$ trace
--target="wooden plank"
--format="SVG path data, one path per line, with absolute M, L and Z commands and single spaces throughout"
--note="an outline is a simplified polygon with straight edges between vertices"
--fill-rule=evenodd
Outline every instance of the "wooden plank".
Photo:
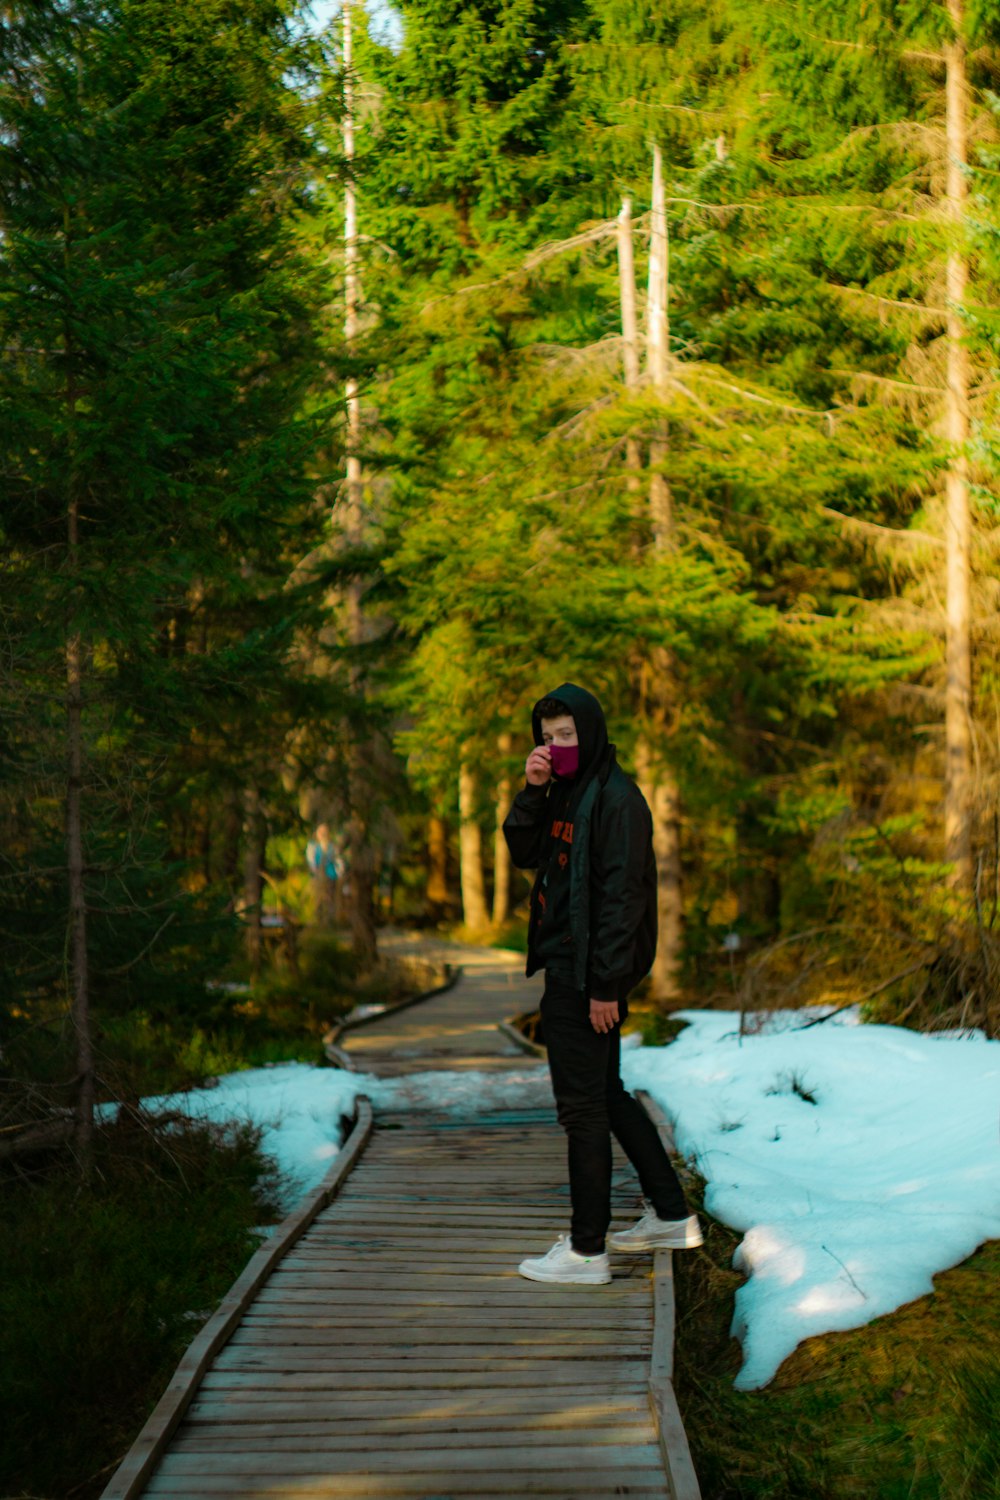
M 375 1184 L 418 1186 L 426 1182 L 469 1183 L 482 1188 L 498 1187 L 506 1191 L 515 1191 L 520 1188 L 545 1189 L 558 1185 L 565 1168 L 565 1158 L 545 1163 L 526 1145 L 522 1153 L 524 1160 L 519 1159 L 517 1153 L 506 1152 L 475 1161 L 439 1160 L 432 1157 L 412 1161 L 394 1160 L 367 1164 L 362 1181 L 364 1185 Z
M 671 1251 L 657 1251 L 654 1255 L 654 1332 L 649 1385 L 649 1397 L 672 1500 L 701 1500 L 701 1493 L 672 1382 L 675 1329 L 675 1300 Z M 675 1150 L 671 1125 L 664 1113 L 648 1093 L 641 1091 L 637 1096 L 656 1126 L 665 1150 Z
M 243 1317 L 241 1328 L 287 1328 L 303 1327 L 328 1330 L 331 1334 L 339 1330 L 370 1330 L 379 1327 L 398 1334 L 411 1328 L 426 1328 L 428 1309 L 419 1305 L 397 1308 L 390 1304 L 382 1308 L 367 1306 L 332 1306 L 329 1301 L 304 1310 L 299 1306 L 256 1311 Z M 453 1329 L 456 1334 L 467 1331 L 470 1338 L 481 1338 L 496 1328 L 495 1308 L 477 1317 L 473 1308 L 454 1309 L 444 1306 L 435 1314 L 433 1326 L 427 1329 L 428 1336 Z M 504 1310 L 503 1327 L 511 1331 L 522 1329 L 544 1333 L 549 1330 L 562 1331 L 566 1326 L 565 1310 L 540 1305 L 533 1308 Z M 649 1319 L 647 1310 L 638 1308 L 587 1314 L 588 1329 L 615 1329 L 636 1333 L 649 1343 Z
M 354 1127 L 323 1181 L 283 1223 L 253 1256 L 216 1311 L 189 1346 L 167 1388 L 102 1495 L 101 1500 L 135 1500 L 181 1419 L 199 1382 L 268 1275 L 333 1198 L 363 1150 L 372 1130 L 373 1116 L 369 1100 L 358 1095 Z
M 639 1357 L 650 1355 L 650 1341 L 645 1329 L 635 1326 L 629 1329 L 576 1327 L 563 1329 L 551 1323 L 541 1328 L 524 1327 L 505 1330 L 447 1328 L 433 1331 L 418 1325 L 385 1328 L 377 1325 L 340 1330 L 316 1329 L 305 1325 L 240 1328 L 229 1340 L 234 1349 L 270 1350 L 284 1348 L 298 1352 L 339 1350 L 353 1356 L 361 1351 L 390 1357 L 393 1352 L 421 1349 L 430 1356 L 468 1357 L 490 1349 L 497 1357 L 544 1357 L 544 1351 L 561 1351 L 563 1355 L 619 1353 Z
M 491 1500 L 545 1496 L 557 1500 L 619 1500 L 622 1495 L 649 1500 L 669 1500 L 663 1475 L 645 1471 L 624 1470 L 613 1475 L 538 1473 L 527 1479 L 523 1472 L 506 1473 L 500 1468 L 486 1479 L 480 1472 L 448 1471 L 438 1475 L 368 1475 L 334 1476 L 323 1474 L 296 1479 L 294 1486 L 275 1487 L 274 1479 L 265 1476 L 255 1483 L 252 1476 L 155 1476 L 146 1493 L 151 1497 L 174 1497 L 178 1500 L 207 1500 L 211 1496 L 225 1494 L 264 1500 L 398 1500 Z
M 577 1370 L 593 1371 L 593 1379 L 613 1378 L 626 1370 L 634 1379 L 642 1363 L 641 1355 L 630 1360 L 617 1358 L 614 1349 L 603 1345 L 575 1351 L 542 1349 L 507 1356 L 485 1347 L 471 1354 L 466 1347 L 438 1346 L 432 1356 L 417 1347 L 409 1349 L 403 1347 L 363 1356 L 351 1351 L 280 1347 L 272 1350 L 246 1346 L 220 1352 L 216 1365 L 219 1370 L 254 1371 L 336 1372 L 345 1378 L 398 1373 L 414 1381 L 436 1372 L 451 1376 L 460 1384 L 463 1375 L 485 1370 L 539 1380 L 568 1365 Z
M 178 1452 L 172 1448 L 162 1459 L 159 1472 L 162 1476 L 207 1475 L 214 1471 L 228 1475 L 257 1475 L 276 1474 L 286 1478 L 323 1472 L 325 1464 L 310 1452 L 250 1453 L 240 1451 L 220 1455 L 220 1463 L 213 1465 L 212 1456 L 198 1452 Z M 374 1459 L 380 1479 L 396 1474 L 441 1473 L 444 1467 L 441 1452 L 409 1449 L 404 1446 L 400 1449 L 384 1448 L 374 1456 L 370 1451 L 340 1455 L 338 1467 L 341 1475 L 367 1472 Z M 660 1452 L 655 1442 L 630 1446 L 615 1445 L 597 1446 L 587 1452 L 586 1468 L 591 1472 L 624 1470 L 662 1472 Z M 579 1473 L 578 1447 L 574 1444 L 546 1446 L 530 1452 L 508 1444 L 504 1450 L 503 1467 L 510 1472 L 531 1473 L 552 1469 L 567 1474 Z M 447 1451 L 446 1463 L 461 1471 L 492 1473 L 498 1464 L 496 1449 L 457 1445 Z
M 701 1492 L 676 1398 L 672 1381 L 650 1382 L 650 1403 L 653 1413 L 665 1470 L 672 1500 L 701 1500 Z
M 653 1258 L 653 1317 L 654 1321 L 650 1371 L 651 1382 L 672 1381 L 675 1334 L 675 1297 L 673 1275 L 673 1256 L 670 1250 L 659 1249 L 655 1252 Z
M 329 1265 L 346 1269 L 369 1263 L 377 1265 L 402 1261 L 420 1267 L 431 1261 L 457 1266 L 466 1264 L 475 1265 L 491 1261 L 508 1266 L 514 1256 L 516 1265 L 525 1254 L 544 1244 L 547 1250 L 554 1241 L 554 1236 L 523 1235 L 507 1244 L 485 1241 L 477 1244 L 455 1244 L 447 1236 L 435 1237 L 429 1235 L 411 1242 L 388 1239 L 363 1241 L 345 1245 L 318 1245 L 303 1253 L 293 1253 L 288 1258 L 286 1269 L 308 1270 Z
M 359 1274 L 363 1268 L 369 1275 L 382 1275 L 387 1281 L 394 1278 L 425 1277 L 432 1274 L 447 1275 L 458 1272 L 464 1276 L 498 1278 L 516 1274 L 519 1263 L 526 1256 L 548 1249 L 549 1245 L 533 1244 L 529 1241 L 511 1252 L 467 1252 L 459 1258 L 445 1249 L 436 1250 L 429 1246 L 420 1254 L 410 1253 L 403 1247 L 387 1247 L 364 1256 L 294 1258 L 285 1269 L 285 1275 L 301 1281 L 305 1277 L 329 1277 L 334 1287 L 346 1276 Z
M 171 1454 L 280 1453 L 339 1455 L 378 1453 L 394 1439 L 401 1439 L 401 1450 L 410 1453 L 455 1450 L 493 1451 L 495 1461 L 499 1450 L 506 1453 L 511 1441 L 511 1429 L 477 1428 L 460 1424 L 438 1425 L 430 1429 L 414 1421 L 407 1426 L 379 1427 L 359 1429 L 313 1422 L 295 1424 L 269 1423 L 252 1427 L 236 1425 L 227 1428 L 185 1425 L 174 1437 Z M 530 1428 L 521 1422 L 513 1428 L 519 1451 L 550 1448 L 555 1441 L 567 1442 L 567 1436 L 580 1452 L 598 1447 L 654 1447 L 657 1437 L 648 1410 L 644 1420 L 626 1424 L 620 1421 L 561 1432 L 550 1425 L 547 1429 Z
M 374 1325 L 319 1328 L 306 1324 L 248 1324 L 245 1320 L 229 1339 L 230 1347 L 252 1345 L 260 1347 L 283 1344 L 296 1348 L 317 1346 L 368 1347 L 384 1344 L 394 1347 L 412 1347 L 415 1343 L 426 1349 L 436 1349 L 438 1345 L 458 1349 L 468 1346 L 481 1349 L 487 1343 L 491 1349 L 553 1347 L 567 1344 L 581 1347 L 610 1345 L 621 1350 L 639 1344 L 646 1353 L 650 1342 L 641 1329 L 626 1330 L 613 1326 L 561 1327 L 557 1326 L 484 1329 L 482 1325 L 470 1328 L 455 1327 L 435 1328 L 418 1324 L 403 1328 Z
M 645 1376 L 608 1388 L 596 1388 L 584 1372 L 577 1382 L 551 1382 L 540 1376 L 532 1383 L 495 1388 L 480 1377 L 471 1377 L 461 1386 L 396 1386 L 377 1386 L 374 1390 L 350 1384 L 333 1386 L 321 1376 L 274 1376 L 273 1382 L 251 1374 L 230 1373 L 217 1377 L 206 1377 L 198 1397 L 199 1402 L 249 1404 L 275 1401 L 281 1403 L 322 1404 L 336 1412 L 363 1409 L 369 1412 L 396 1412 L 403 1406 L 417 1410 L 466 1410 L 519 1409 L 522 1403 L 539 1412 L 580 1412 L 582 1421 L 600 1400 L 602 1410 L 611 1410 L 618 1404 L 644 1403 L 648 1408 L 648 1381 Z
M 424 1223 L 414 1222 L 401 1229 L 388 1225 L 345 1228 L 319 1236 L 294 1252 L 296 1260 L 329 1258 L 356 1259 L 359 1254 L 376 1254 L 387 1248 L 405 1249 L 409 1253 L 419 1252 L 424 1246 L 474 1253 L 488 1251 L 514 1253 L 528 1242 L 537 1243 L 543 1239 L 553 1243 L 557 1228 L 541 1229 L 537 1226 L 512 1225 L 465 1229 L 443 1227 L 433 1221 Z
M 336 1296 L 322 1287 L 302 1287 L 278 1280 L 263 1289 L 253 1305 L 260 1309 L 296 1304 L 329 1308 L 336 1306 L 364 1306 L 376 1298 L 382 1298 L 393 1307 L 414 1306 L 482 1309 L 487 1316 L 490 1307 L 510 1310 L 548 1307 L 571 1308 L 577 1305 L 594 1311 L 632 1307 L 648 1297 L 648 1278 L 622 1277 L 600 1288 L 600 1299 L 595 1299 L 593 1287 L 554 1287 L 552 1299 L 546 1298 L 546 1284 L 530 1282 L 520 1277 L 483 1284 L 477 1280 L 475 1288 L 388 1286 L 380 1281 L 367 1294 L 357 1289 Z
M 424 1271 L 404 1263 L 366 1270 L 352 1269 L 322 1272 L 295 1271 L 283 1276 L 279 1285 L 314 1291 L 325 1287 L 331 1290 L 391 1291 L 405 1278 L 415 1291 L 447 1291 L 451 1288 L 469 1291 L 496 1289 L 517 1283 L 518 1288 L 526 1283 L 512 1266 L 503 1271 L 480 1272 L 464 1269 L 453 1273 Z M 568 1304 L 573 1298 L 580 1302 L 580 1286 L 561 1286 L 550 1283 L 527 1282 L 527 1285 L 540 1288 L 536 1295 L 539 1301 L 548 1298 L 565 1297 Z M 600 1300 L 608 1295 L 615 1284 L 615 1278 L 610 1283 L 585 1287 L 590 1299 Z M 628 1285 L 628 1275 L 621 1275 L 616 1278 L 621 1285 Z
M 567 1233 L 567 1224 L 556 1215 L 545 1221 L 484 1223 L 483 1227 L 459 1228 L 457 1221 L 454 1228 L 434 1216 L 408 1221 L 404 1227 L 396 1228 L 388 1223 L 351 1226 L 320 1236 L 295 1252 L 296 1257 L 341 1259 L 357 1263 L 359 1257 L 379 1254 L 388 1249 L 396 1249 L 419 1258 L 419 1252 L 425 1247 L 475 1252 L 479 1250 L 502 1250 L 507 1253 L 515 1253 L 526 1245 L 553 1244 L 559 1233 Z M 647 1274 L 652 1264 L 647 1257 L 640 1263 L 635 1255 L 621 1260 L 623 1271 L 639 1270 Z
M 648 1402 L 630 1398 L 619 1402 L 611 1398 L 598 1410 L 575 1404 L 538 1411 L 531 1397 L 515 1402 L 484 1401 L 477 1407 L 453 1403 L 443 1406 L 428 1406 L 412 1399 L 387 1404 L 383 1398 L 377 1409 L 335 1408 L 329 1400 L 303 1405 L 299 1402 L 216 1402 L 192 1405 L 175 1441 L 190 1432 L 221 1429 L 229 1432 L 252 1426 L 254 1435 L 271 1432 L 277 1436 L 288 1432 L 308 1436 L 311 1432 L 340 1433 L 347 1439 L 362 1434 L 425 1434 L 429 1441 L 436 1429 L 494 1432 L 540 1432 L 564 1429 L 593 1431 L 637 1426 L 650 1433 L 653 1429 Z
M 581 1360 L 565 1365 L 548 1364 L 544 1370 L 424 1370 L 420 1375 L 420 1391 L 471 1391 L 477 1387 L 502 1391 L 526 1388 L 543 1392 L 555 1386 L 575 1386 L 588 1395 L 594 1394 L 594 1380 L 599 1372 Z M 204 1376 L 204 1391 L 223 1391 L 255 1387 L 264 1391 L 327 1391 L 336 1396 L 348 1383 L 341 1375 L 332 1381 L 327 1370 L 221 1370 L 214 1368 Z M 349 1381 L 352 1391 L 412 1391 L 414 1384 L 413 1372 L 394 1369 L 381 1371 L 354 1371 Z M 643 1362 L 639 1365 L 624 1365 L 600 1371 L 601 1391 L 625 1392 L 646 1391 L 649 1385 L 648 1366 Z
M 562 1203 L 554 1202 L 552 1194 L 546 1204 L 538 1205 L 443 1201 L 434 1204 L 432 1209 L 425 1204 L 401 1201 L 398 1197 L 356 1192 L 337 1206 L 340 1211 L 330 1222 L 336 1226 L 373 1225 L 385 1222 L 403 1224 L 411 1222 L 418 1226 L 430 1222 L 444 1226 L 465 1224 L 489 1226 L 493 1224 L 503 1225 L 536 1224 L 560 1226 L 569 1215 L 569 1200 L 567 1195 Z M 620 1221 L 624 1228 L 628 1220 L 624 1214 Z
M 412 1400 L 386 1401 L 335 1405 L 330 1398 L 311 1401 L 304 1406 L 297 1402 L 215 1402 L 189 1409 L 189 1415 L 174 1440 L 194 1430 L 264 1430 L 273 1424 L 275 1431 L 302 1433 L 315 1426 L 326 1432 L 339 1432 L 346 1436 L 369 1432 L 403 1433 L 415 1431 L 431 1433 L 440 1429 L 493 1432 L 514 1428 L 519 1431 L 586 1430 L 638 1426 L 655 1436 L 648 1402 L 632 1395 L 620 1400 L 611 1397 L 598 1411 L 580 1401 L 538 1409 L 530 1396 L 518 1401 L 486 1400 L 478 1404 L 456 1402 L 440 1406 Z

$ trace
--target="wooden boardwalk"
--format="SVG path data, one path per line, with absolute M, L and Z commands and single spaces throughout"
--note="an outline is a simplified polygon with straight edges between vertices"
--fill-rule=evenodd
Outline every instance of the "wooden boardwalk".
M 697 1488 L 668 1380 L 673 1318 L 668 1254 L 660 1252 L 653 1277 L 649 1257 L 615 1257 L 609 1287 L 560 1287 L 526 1282 L 515 1270 L 523 1255 L 543 1252 L 568 1222 L 565 1150 L 549 1099 L 543 1108 L 468 1113 L 379 1114 L 365 1143 L 356 1134 L 342 1154 L 354 1157 L 328 1206 L 319 1208 L 256 1286 L 251 1277 L 227 1328 L 190 1363 L 186 1410 L 157 1414 L 105 1494 L 105 1500 L 161 1496 L 184 1500 L 220 1495 L 289 1500 L 390 1500 L 484 1500 L 536 1495 L 553 1500 L 606 1500 L 627 1494 L 658 1500 L 697 1500 Z M 495 1066 L 531 1070 L 532 1062 L 503 1035 L 484 1037 L 488 1011 L 495 1021 L 530 1004 L 523 979 L 508 987 L 503 959 L 482 966 L 448 994 L 360 1029 L 344 1045 L 367 1071 L 378 1053 L 381 1072 L 454 1067 L 468 1056 L 493 1057 Z M 627 1164 L 616 1158 L 615 1220 L 629 1223 L 638 1207 L 638 1188 Z M 403 1058 L 383 1045 L 386 1034 L 415 1050 Z M 435 1031 L 434 1008 L 451 1019 Z
M 498 1024 L 515 1014 L 536 1008 L 542 989 L 542 975 L 524 979 L 524 956 L 509 951 L 440 944 L 438 955 L 463 968 L 459 985 L 427 1001 L 366 1022 L 344 1034 L 340 1042 L 349 1067 L 386 1076 L 438 1069 L 501 1072 L 526 1066 L 525 1052 Z M 406 952 L 405 939 L 394 946 Z M 540 1078 L 547 1072 L 540 1064 Z

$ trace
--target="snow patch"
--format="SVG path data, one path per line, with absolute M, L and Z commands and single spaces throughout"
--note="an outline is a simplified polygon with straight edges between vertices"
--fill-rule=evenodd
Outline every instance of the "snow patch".
M 802 1012 L 782 1013 L 765 1027 L 741 1037 L 737 1013 L 686 1011 L 677 1015 L 688 1024 L 670 1046 L 634 1049 L 622 1060 L 626 1085 L 648 1090 L 674 1123 L 677 1146 L 707 1180 L 706 1210 L 744 1235 L 733 1262 L 749 1278 L 737 1293 L 732 1331 L 743 1345 L 744 1362 L 734 1384 L 745 1391 L 766 1385 L 799 1342 L 815 1334 L 859 1326 L 933 1289 L 931 1276 L 965 1259 L 986 1239 L 1000 1237 L 1000 1154 L 997 1149 L 997 1118 L 1000 1099 L 1000 1044 L 976 1035 L 948 1038 L 883 1026 L 861 1026 L 849 1011 L 819 1026 L 803 1027 Z

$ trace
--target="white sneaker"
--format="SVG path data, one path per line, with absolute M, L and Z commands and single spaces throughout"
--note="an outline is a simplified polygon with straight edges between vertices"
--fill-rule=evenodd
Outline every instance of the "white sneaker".
M 672 1249 L 695 1248 L 704 1242 L 697 1216 L 693 1215 L 681 1220 L 664 1220 L 659 1218 L 653 1209 L 649 1209 L 631 1229 L 608 1234 L 607 1246 L 614 1251 L 633 1252 L 663 1248 Z
M 556 1243 L 544 1256 L 522 1260 L 518 1268 L 520 1275 L 532 1281 L 585 1284 L 606 1284 L 612 1280 L 607 1252 L 594 1255 L 580 1254 L 573 1249 L 568 1235 L 561 1233 Z

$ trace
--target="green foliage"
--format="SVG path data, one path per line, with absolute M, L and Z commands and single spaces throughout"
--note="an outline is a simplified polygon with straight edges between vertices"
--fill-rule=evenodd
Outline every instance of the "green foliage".
M 232 909 L 240 891 L 244 787 L 257 787 L 276 827 L 289 818 L 293 784 L 274 748 L 293 738 L 308 759 L 314 720 L 330 710 L 333 693 L 301 668 L 298 644 L 321 620 L 318 585 L 292 570 L 321 538 L 312 475 L 324 422 L 305 402 L 327 363 L 315 329 L 324 283 L 300 232 L 312 159 L 307 91 L 313 48 L 292 33 L 293 4 L 253 0 L 238 13 L 224 0 L 156 7 L 139 0 L 65 4 L 14 5 L 5 21 L 0 184 L 5 239 L 0 262 L 0 336 L 7 352 L 0 383 L 5 502 L 2 529 L 4 684 L 0 802 L 4 1005 L 46 1016 L 66 998 L 66 651 L 76 640 L 82 658 L 82 804 L 89 983 L 92 1002 L 106 1015 L 174 1003 L 193 1010 L 241 937 Z
M 457 760 L 472 764 L 484 789 L 521 763 L 529 705 L 548 682 L 580 677 L 602 694 L 627 766 L 640 730 L 639 664 L 665 649 L 674 672 L 665 751 L 683 794 L 690 982 L 737 910 L 742 933 L 763 942 L 800 919 L 864 926 L 866 891 L 813 870 L 832 838 L 848 866 L 873 825 L 907 817 L 932 927 L 940 829 L 914 724 L 942 689 L 936 573 L 944 449 L 936 432 L 945 345 L 939 268 L 948 246 L 934 142 L 943 104 L 941 71 L 927 57 L 942 35 L 940 17 L 921 6 L 624 5 L 596 3 L 561 16 L 516 4 L 462 13 L 476 46 L 454 46 L 455 16 L 448 5 L 403 5 L 403 47 L 369 49 L 359 66 L 377 81 L 377 101 L 362 121 L 361 213 L 376 242 L 364 274 L 387 360 L 378 392 L 392 474 L 383 512 L 388 598 L 411 651 L 391 680 L 390 703 L 406 717 L 397 741 L 412 777 L 440 810 L 452 809 Z M 666 394 L 622 389 L 613 217 L 625 192 L 641 217 L 648 199 L 650 137 L 664 148 L 670 252 L 671 377 Z M 624 461 L 630 442 L 644 448 L 658 431 L 668 434 L 661 466 L 671 497 L 671 545 L 655 555 L 647 511 L 648 469 L 633 478 Z M 528 12 L 538 52 L 528 67 L 507 46 Z M 886 765 L 880 798 L 851 769 L 860 759 Z M 890 927 L 891 881 L 865 857 Z M 991 74 L 979 53 L 971 61 L 976 92 Z M 639 217 L 637 272 L 646 272 L 645 226 Z M 510 757 L 497 755 L 498 734 L 516 730 Z M 846 800 L 851 812 L 838 822 L 825 807 Z M 859 971 L 868 967 L 867 943 L 853 950 Z
M 96 1185 L 91 1193 L 77 1194 L 67 1170 L 10 1178 L 5 1183 L 0 1248 L 5 1270 L 0 1293 L 0 1401 L 5 1412 L 0 1445 L 0 1481 L 6 1493 L 98 1495 L 163 1389 L 183 1351 L 259 1242 L 253 1227 L 276 1218 L 278 1185 L 249 1127 L 218 1128 L 175 1122 L 168 1130 L 149 1117 L 129 1117 L 126 1123 L 99 1132 Z

